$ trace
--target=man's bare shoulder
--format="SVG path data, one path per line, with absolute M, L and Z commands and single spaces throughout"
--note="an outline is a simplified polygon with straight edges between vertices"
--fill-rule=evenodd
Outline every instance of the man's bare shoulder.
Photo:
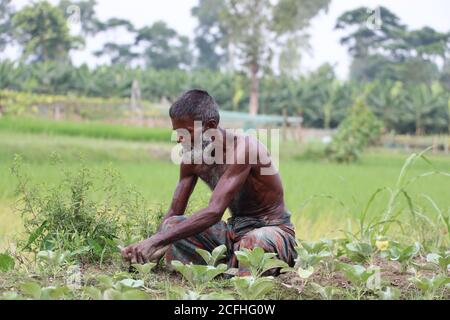
M 246 163 L 250 165 L 257 166 L 270 166 L 271 162 L 270 155 L 265 145 L 256 137 L 252 135 L 236 135 L 235 137 L 236 145 L 235 149 L 240 157 L 241 162 L 245 154 Z
M 180 165 L 180 176 L 182 177 L 197 176 L 197 169 L 196 171 L 197 166 L 196 164 L 192 164 L 181 162 Z

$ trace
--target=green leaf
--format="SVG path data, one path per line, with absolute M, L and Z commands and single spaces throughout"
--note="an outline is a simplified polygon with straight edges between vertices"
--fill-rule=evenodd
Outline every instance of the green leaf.
M 97 288 L 93 287 L 89 287 L 84 290 L 85 294 L 93 300 L 103 300 L 102 291 Z
M 44 300 L 59 300 L 61 299 L 68 294 L 69 294 L 70 290 L 66 287 L 55 287 L 51 286 L 53 287 L 47 287 L 42 289 L 41 292 L 41 299 Z
M 24 283 L 20 285 L 20 288 L 23 293 L 24 294 L 36 300 L 39 300 L 41 297 L 41 289 L 40 285 L 34 282 L 27 282 L 29 283 Z
M 118 282 L 118 286 L 119 286 L 130 288 L 139 288 L 143 286 L 144 286 L 144 282 L 141 280 L 128 279 L 124 279 Z M 117 284 L 116 285 L 117 287 Z
M 271 260 L 267 260 L 264 264 L 264 266 L 262 269 L 260 273 L 263 274 L 268 271 L 274 269 L 280 269 L 278 268 L 284 269 L 289 267 L 289 265 L 285 262 L 281 260 L 277 259 L 269 259 Z
M 122 300 L 123 298 L 123 297 L 122 293 L 118 290 L 110 288 L 111 289 L 107 289 L 103 294 L 103 299 L 106 300 Z
M 261 299 L 269 292 L 273 289 L 274 285 L 272 277 L 268 277 L 256 278 L 252 276 L 246 277 L 236 277 L 232 279 L 234 285 L 236 290 L 240 297 L 246 300 L 254 300 Z
M 44 231 L 46 226 L 47 226 L 47 221 L 45 221 L 29 236 L 27 244 L 25 245 L 23 249 L 26 250 L 30 249 L 30 247 L 36 240 Z
M 395 288 L 388 287 L 383 290 L 379 292 L 379 297 L 383 300 L 397 300 L 400 298 L 401 292 L 399 289 Z
M 0 271 L 3 272 L 7 272 L 13 269 L 14 269 L 15 263 L 14 258 L 7 254 L 0 254 Z
M 217 265 L 217 263 L 226 257 L 226 254 L 227 248 L 225 245 L 221 245 L 214 249 L 212 253 L 211 254 L 213 261 L 212 260 L 213 265 Z
M 195 251 L 203 258 L 203 260 L 209 265 L 210 265 L 212 261 L 212 256 L 208 251 L 198 248 L 197 247 Z
M 314 272 L 314 268 L 311 266 L 307 269 L 305 269 L 299 268 L 297 272 L 300 278 L 305 279 L 307 279 L 311 277 Z
M 122 299 L 125 300 L 148 300 L 151 298 L 145 292 L 138 290 L 128 290 L 122 294 Z
M 4 292 L 0 298 L 0 300 L 22 300 L 21 296 L 16 292 Z
M 132 264 L 132 266 L 140 273 L 138 274 L 144 275 L 149 274 L 152 269 L 158 264 L 151 262 L 143 265 L 139 264 Z
M 104 275 L 98 275 L 96 278 L 96 279 L 99 283 L 99 287 L 105 289 L 113 288 L 114 284 L 113 280 L 111 277 Z

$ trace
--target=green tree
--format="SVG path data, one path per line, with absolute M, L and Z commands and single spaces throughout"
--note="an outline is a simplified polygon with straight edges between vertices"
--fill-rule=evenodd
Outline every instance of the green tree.
M 145 48 L 144 57 L 147 67 L 151 67 L 157 69 L 163 69 L 188 68 L 192 60 L 192 56 L 189 49 L 189 40 L 187 37 L 179 35 L 175 30 L 167 26 L 166 22 L 159 21 L 150 26 L 138 30 L 136 38 L 136 44 L 144 44 Z
M 4 49 L 8 44 L 11 40 L 12 26 L 11 21 L 13 14 L 13 9 L 11 4 L 11 0 L 0 0 L 0 51 L 3 51 Z
M 439 70 L 436 63 L 440 60 L 445 60 L 446 55 L 449 51 L 449 38 L 450 34 L 438 32 L 430 27 L 425 27 L 418 30 L 408 30 L 396 15 L 383 6 L 374 11 L 364 7 L 343 13 L 337 20 L 336 29 L 342 29 L 348 34 L 341 38 L 341 43 L 348 47 L 349 52 L 354 58 L 351 67 L 351 78 L 356 81 L 372 81 L 377 79 L 381 80 L 402 81 L 413 83 L 419 83 L 426 82 L 430 84 L 439 78 Z M 379 13 L 379 25 L 371 26 L 368 22 L 375 12 Z
M 12 22 L 14 30 L 14 36 L 17 41 L 23 48 L 22 56 L 22 60 L 35 62 L 46 61 L 56 61 L 65 63 L 70 61 L 69 52 L 73 49 L 78 48 L 83 43 L 82 38 L 70 36 L 69 29 L 66 20 L 60 10 L 46 1 L 29 4 L 15 14 Z
M 299 36 L 302 31 L 308 26 L 311 19 L 323 10 L 328 8 L 329 0 L 314 1 L 310 0 L 281 0 L 274 2 L 267 0 L 225 0 L 226 7 L 221 17 L 227 32 L 227 40 L 232 46 L 243 66 L 250 74 L 251 85 L 249 113 L 253 115 L 258 114 L 260 76 L 264 69 L 270 69 L 271 61 L 274 55 L 273 44 L 280 45 L 288 40 Z
M 445 131 L 447 124 L 447 120 L 445 116 L 446 112 L 447 101 L 446 96 L 440 84 L 436 83 L 432 86 L 428 86 L 424 84 L 417 86 L 412 86 L 408 88 L 408 93 L 407 98 L 405 101 L 405 109 L 403 113 L 402 122 L 408 122 L 414 128 L 416 135 L 424 135 L 429 129 L 434 132 Z
M 109 56 L 112 64 L 118 64 L 131 65 L 133 61 L 139 57 L 139 54 L 133 51 L 134 46 L 129 44 L 119 44 L 110 42 L 106 42 L 102 49 L 94 52 L 94 55 L 98 57 L 103 56 Z
M 382 132 L 383 126 L 381 121 L 373 114 L 365 101 L 365 98 L 360 97 L 356 99 L 354 104 L 345 120 L 339 125 L 338 131 L 333 138 L 332 142 L 327 148 L 327 152 L 330 158 L 331 159 L 338 162 L 352 162 L 358 160 L 366 147 L 377 142 Z
M 221 21 L 220 16 L 225 7 L 224 0 L 200 0 L 197 6 L 192 8 L 191 13 L 198 21 L 198 25 L 195 30 L 195 44 L 198 50 L 198 55 L 196 65 L 200 68 L 205 68 L 214 70 L 218 70 L 221 64 L 227 61 L 226 40 L 225 29 Z
M 388 43 L 397 38 L 407 29 L 400 21 L 399 17 L 386 8 L 382 6 L 374 10 L 366 7 L 362 7 L 343 13 L 337 20 L 335 29 L 347 31 L 347 35 L 341 38 L 341 44 L 348 47 L 350 54 L 356 58 L 365 58 L 373 54 L 377 53 L 380 48 L 386 47 Z M 367 22 L 378 12 L 380 21 L 378 25 L 371 26 Z

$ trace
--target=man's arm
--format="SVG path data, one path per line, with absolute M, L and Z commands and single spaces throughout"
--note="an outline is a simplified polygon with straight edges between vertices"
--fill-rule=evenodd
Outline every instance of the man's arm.
M 173 216 L 180 215 L 184 215 L 189 199 L 194 189 L 197 182 L 198 178 L 193 172 L 191 165 L 186 165 L 182 164 L 180 167 L 180 176 L 179 181 L 174 192 L 172 202 L 169 209 L 167 213 L 163 219 L 163 222 L 169 218 Z
M 236 164 L 229 167 L 220 179 L 213 192 L 208 207 L 195 213 L 166 232 L 160 232 L 148 239 L 134 246 L 128 248 L 121 252 L 125 259 L 129 260 L 133 263 L 143 263 L 149 261 L 155 253 L 164 247 L 178 240 L 187 238 L 203 231 L 220 221 L 226 209 L 236 194 L 241 188 L 245 182 L 251 170 L 251 165 L 242 165 Z
M 212 194 L 208 207 L 195 213 L 184 221 L 178 224 L 170 230 L 164 233 L 160 233 L 154 236 L 158 246 L 166 246 L 178 240 L 187 238 L 203 231 L 220 221 L 226 209 L 236 194 L 245 182 L 251 170 L 251 165 L 233 165 L 223 175 L 216 186 Z

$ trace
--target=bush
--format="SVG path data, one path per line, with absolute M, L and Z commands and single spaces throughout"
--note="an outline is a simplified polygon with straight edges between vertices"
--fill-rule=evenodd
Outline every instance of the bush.
M 20 248 L 25 251 L 36 252 L 47 250 L 66 252 L 70 251 L 73 258 L 86 262 L 102 261 L 113 256 L 118 250 L 118 245 L 126 245 L 150 236 L 155 232 L 162 218 L 161 210 L 156 214 L 147 208 L 144 200 L 141 195 L 132 189 L 127 191 L 120 190 L 120 175 L 111 168 L 106 169 L 103 176 L 99 179 L 83 164 L 74 172 L 63 172 L 64 179 L 55 186 L 39 185 L 32 185 L 28 176 L 23 173 L 20 156 L 16 156 L 11 171 L 18 181 L 18 192 L 20 196 L 18 208 L 25 226 L 25 239 L 19 241 Z M 57 154 L 52 157 L 57 162 Z
M 379 139 L 382 133 L 383 127 L 382 123 L 371 111 L 363 98 L 356 99 L 356 101 L 345 120 L 340 125 L 336 134 L 333 138 L 332 142 L 327 149 L 327 155 L 331 160 L 339 162 L 352 162 L 358 160 L 362 152 L 367 146 L 375 144 Z

